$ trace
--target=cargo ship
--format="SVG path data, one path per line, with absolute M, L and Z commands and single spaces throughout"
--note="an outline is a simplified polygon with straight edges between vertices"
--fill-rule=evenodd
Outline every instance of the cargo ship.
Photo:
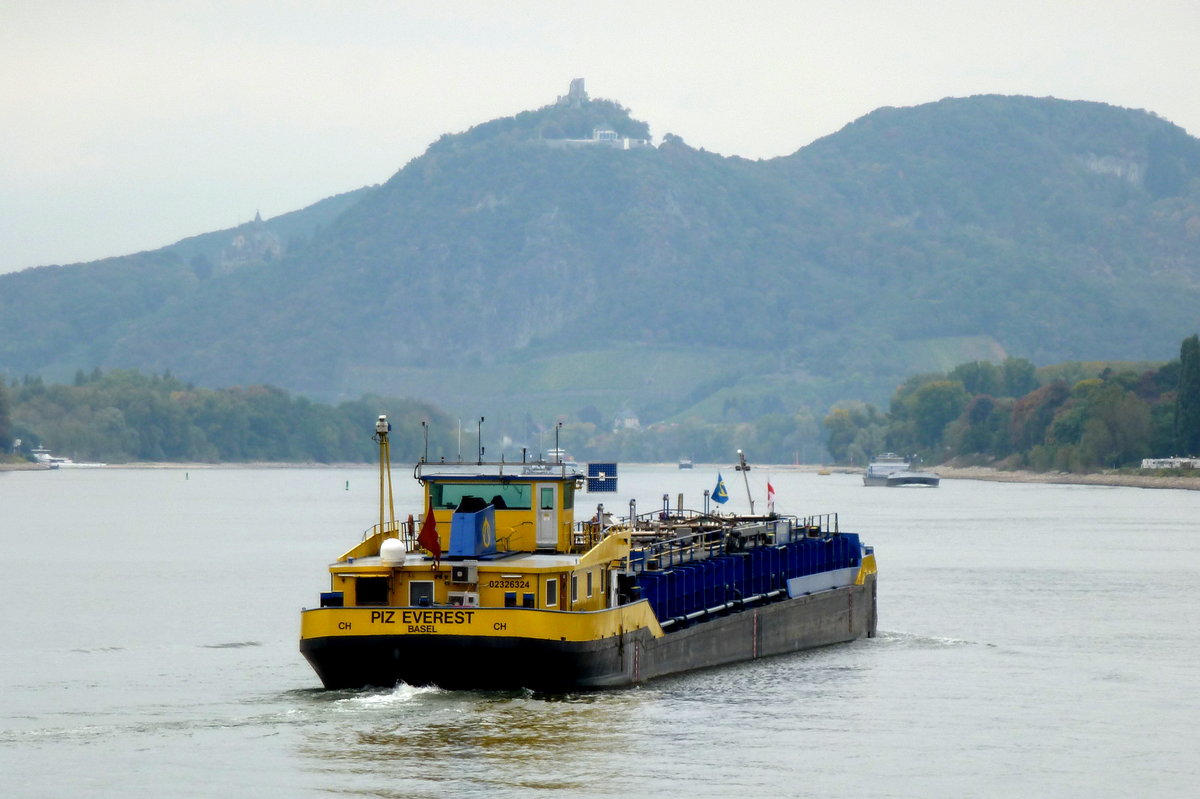
M 900 487 L 911 486 L 938 487 L 941 477 L 935 472 L 914 470 L 908 459 L 891 453 L 886 453 L 871 461 L 863 475 L 864 486 L 877 486 Z
M 871 637 L 876 633 L 876 564 L 873 550 L 854 534 L 838 530 L 838 516 L 726 515 L 709 509 L 685 510 L 682 500 L 640 513 L 634 501 L 620 518 L 601 504 L 575 518 L 582 493 L 606 494 L 616 491 L 618 465 L 589 463 L 585 469 L 563 462 L 472 463 L 419 460 L 412 475 L 422 485 L 424 513 L 398 521 L 392 509 L 388 420 L 380 416 L 375 432 L 380 445 L 380 521 L 329 567 L 329 590 L 321 593 L 319 606 L 301 611 L 300 650 L 327 689 L 429 684 L 449 689 L 528 690 L 556 693 L 634 685 L 657 677 Z
M 868 486 L 886 486 L 888 479 L 892 474 L 907 471 L 910 466 L 908 459 L 893 453 L 885 453 L 872 459 L 863 475 L 863 485 Z

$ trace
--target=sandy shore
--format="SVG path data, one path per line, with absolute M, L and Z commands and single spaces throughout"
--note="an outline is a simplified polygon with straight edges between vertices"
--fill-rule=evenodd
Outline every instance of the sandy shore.
M 1000 482 L 1043 483 L 1177 489 L 1200 490 L 1200 477 L 1161 476 L 1152 474 L 1132 474 L 1113 472 L 1081 473 L 1049 472 L 1038 472 L 1022 470 L 1004 470 L 988 467 L 953 467 L 946 464 L 930 468 L 944 479 L 962 479 Z M 818 472 L 821 468 L 839 474 L 862 474 L 863 469 L 843 466 L 821 467 L 812 465 L 760 467 L 774 470 L 785 471 Z
M 944 479 L 962 479 L 1001 482 L 1098 485 L 1128 487 L 1200 490 L 1200 477 L 1161 476 L 1152 474 L 1132 474 L 1113 472 L 1086 473 L 1040 472 L 1020 470 L 1004 470 L 988 467 L 953 467 L 946 464 L 930 468 Z M 840 466 L 801 465 L 784 465 L 756 466 L 756 468 L 782 472 L 793 471 L 813 473 L 823 470 L 838 474 L 862 474 L 863 468 Z
M 1200 490 L 1200 477 L 1161 476 L 1149 474 L 1142 475 L 1111 472 L 1104 472 L 1083 474 L 1054 472 L 1008 471 L 985 467 L 958 467 L 940 466 L 935 469 L 944 479 L 966 479 L 1005 482 L 1072 484 L 1083 485 L 1099 485 L 1128 487 Z
M 335 468 L 360 469 L 373 467 L 377 464 L 363 463 L 332 463 L 250 462 L 224 463 L 150 462 L 107 463 L 101 468 L 110 469 L 162 469 L 185 470 L 240 469 L 257 469 L 276 468 L 280 469 Z M 43 464 L 23 462 L 24 463 L 0 463 L 0 471 L 47 471 L 51 468 Z

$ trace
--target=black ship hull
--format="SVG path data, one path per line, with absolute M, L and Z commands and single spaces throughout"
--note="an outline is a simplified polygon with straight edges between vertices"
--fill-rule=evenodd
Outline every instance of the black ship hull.
M 876 576 L 870 573 L 862 584 L 736 609 L 699 620 L 655 639 L 646 628 L 594 641 L 559 641 L 525 638 L 436 635 L 337 636 L 302 640 L 301 650 L 328 689 L 390 687 L 400 682 L 412 685 L 435 685 L 449 689 L 513 690 L 522 689 L 553 693 L 627 686 L 662 676 L 872 637 L 876 631 Z

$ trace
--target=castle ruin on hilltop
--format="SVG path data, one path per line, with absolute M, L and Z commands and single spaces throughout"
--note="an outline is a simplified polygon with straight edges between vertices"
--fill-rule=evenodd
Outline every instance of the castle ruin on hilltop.
M 544 139 L 546 144 L 557 147 L 604 146 L 625 150 L 654 146 L 649 139 L 637 139 L 620 136 L 615 130 L 597 127 L 593 129 L 591 137 L 579 139 L 564 138 Z M 590 101 L 582 78 L 573 78 L 570 83 L 568 93 L 557 97 L 555 106 L 580 109 Z
M 578 108 L 587 103 L 589 99 L 586 91 L 584 87 L 584 78 L 576 78 L 571 80 L 567 94 L 562 96 L 557 97 L 556 105 Z

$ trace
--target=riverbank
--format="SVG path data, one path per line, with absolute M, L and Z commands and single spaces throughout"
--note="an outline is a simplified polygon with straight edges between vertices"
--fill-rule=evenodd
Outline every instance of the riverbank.
M 1137 474 L 1118 472 L 1077 473 L 1059 472 L 1040 472 L 1025 470 L 1005 470 L 984 466 L 956 467 L 945 464 L 930 468 L 944 479 L 956 479 L 1020 483 L 1039 483 L 1170 489 L 1200 490 L 1200 476 L 1167 476 L 1149 473 Z M 837 474 L 862 474 L 863 468 L 844 466 L 819 466 L 807 464 L 759 467 L 759 469 L 816 473 L 822 470 Z
M 964 479 L 1000 482 L 1067 484 L 1169 489 L 1200 490 L 1200 477 L 1164 476 L 1149 474 L 1133 474 L 1114 472 L 1082 473 L 1044 472 L 1002 470 L 988 467 L 960 467 L 940 466 L 935 469 L 943 479 Z
M 97 468 L 125 470 L 190 470 L 237 469 L 319 469 L 340 468 L 353 469 L 372 468 L 377 464 L 355 463 L 274 462 L 244 462 L 214 463 L 192 462 L 130 462 L 126 463 L 109 463 Z M 43 463 L 25 462 L 0 463 L 0 472 L 9 471 L 49 471 L 53 468 Z
M 1067 484 L 1169 489 L 1200 490 L 1200 477 L 1170 476 L 1109 472 L 1087 473 L 1039 472 L 1019 470 L 1004 470 L 982 466 L 958 467 L 943 465 L 933 469 L 944 479 L 960 479 L 998 482 Z M 297 463 L 275 462 L 228 463 L 132 462 L 106 465 L 110 469 L 257 469 L 270 468 L 285 469 L 340 468 L 354 469 L 371 468 L 376 464 L 360 463 Z M 762 470 L 784 472 L 792 471 L 816 473 L 823 470 L 843 474 L 862 474 L 861 468 L 841 466 L 826 467 L 809 464 L 793 465 L 762 465 L 755 468 Z M 50 470 L 43 464 L 23 461 L 19 462 L 0 462 L 0 471 L 41 471 Z

